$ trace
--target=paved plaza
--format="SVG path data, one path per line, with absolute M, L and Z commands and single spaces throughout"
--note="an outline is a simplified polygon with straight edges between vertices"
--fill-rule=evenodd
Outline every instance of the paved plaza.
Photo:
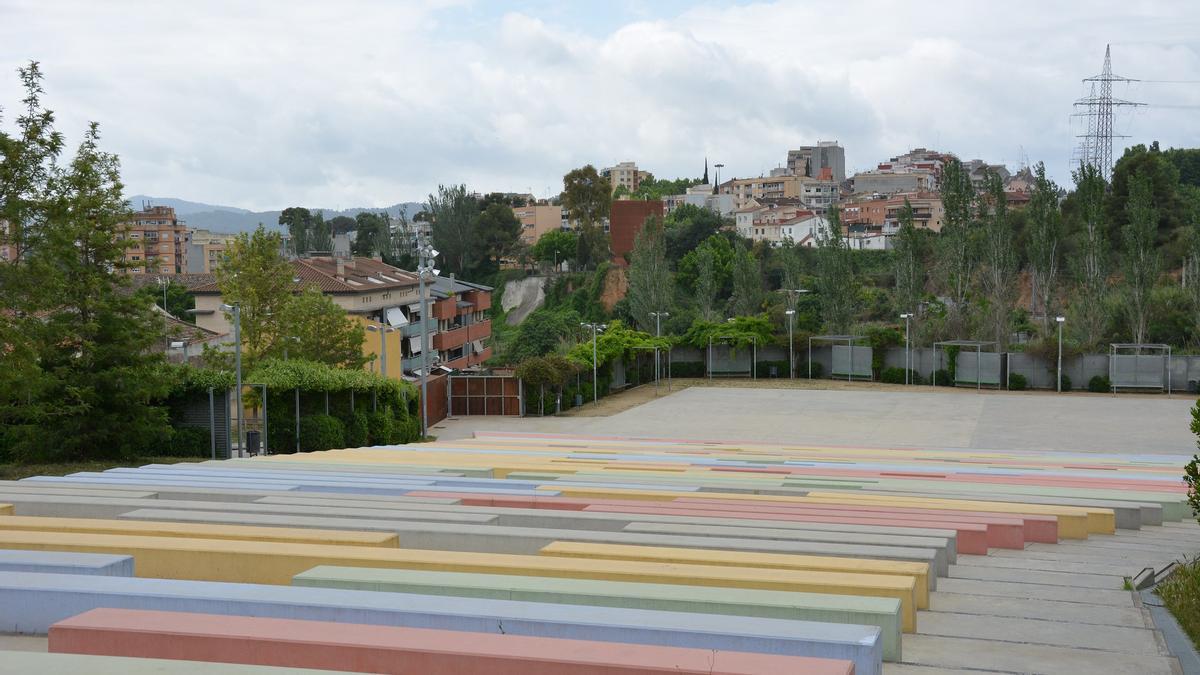
M 466 438 L 476 430 L 519 430 L 724 440 L 885 447 L 920 447 L 1122 453 L 1130 452 L 1189 455 L 1196 449 L 1196 437 L 1189 431 L 1190 409 L 1196 400 L 1187 396 L 1113 395 L 983 392 L 915 387 L 910 390 L 826 390 L 747 388 L 728 386 L 687 388 L 611 416 L 526 418 L 475 417 L 452 419 L 439 424 L 433 433 L 442 439 Z
M 862 675 L 948 675 L 955 672 L 1170 675 L 1181 671 L 1160 630 L 1124 578 L 1200 554 L 1200 529 L 1188 510 L 1178 477 L 1196 442 L 1188 428 L 1192 399 L 1178 397 L 1023 394 L 867 386 L 814 390 L 769 383 L 750 388 L 728 381 L 657 396 L 633 390 L 560 418 L 451 417 L 435 426 L 436 443 L 120 469 L 0 483 L 0 622 L 19 635 L 0 635 L 0 675 L 51 662 L 45 651 L 169 658 L 186 635 L 218 645 L 229 662 L 297 665 L 290 656 L 271 661 L 248 637 L 314 651 L 306 667 L 332 667 L 356 655 L 397 663 L 398 654 L 428 651 L 417 629 L 433 627 L 462 660 L 493 658 L 518 633 L 531 646 L 505 658 L 574 654 L 559 638 L 578 638 L 598 663 L 614 657 L 606 642 L 639 644 L 641 664 L 699 662 L 681 672 L 783 673 L 763 664 L 712 671 L 704 659 L 746 651 L 785 659 L 787 672 L 856 672 Z M 113 642 L 106 635 L 153 635 L 144 640 Z M 52 625 L 71 640 L 44 637 Z

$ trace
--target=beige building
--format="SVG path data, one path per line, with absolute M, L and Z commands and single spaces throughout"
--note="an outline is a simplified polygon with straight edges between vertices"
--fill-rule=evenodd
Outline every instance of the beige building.
M 185 223 L 177 218 L 173 208 L 162 206 L 148 206 L 142 211 L 134 213 L 123 236 L 132 241 L 132 245 L 126 250 L 124 258 L 129 274 L 175 275 L 187 273 L 187 262 L 189 235 Z
M 422 322 L 419 281 L 416 275 L 369 257 L 344 258 L 315 256 L 291 260 L 297 292 L 313 284 L 346 311 L 351 318 L 374 328 L 365 333 L 363 354 L 373 358 L 367 368 L 396 379 L 416 373 L 423 367 L 421 334 L 425 330 L 429 341 L 428 365 L 457 369 L 477 367 L 491 356 L 491 322 L 487 315 L 491 302 L 491 288 L 439 276 L 427 284 L 425 309 L 428 314 Z M 229 318 L 220 308 L 224 301 L 214 281 L 191 290 L 196 300 L 196 326 L 220 334 L 232 332 Z
M 635 162 L 626 161 L 600 171 L 601 175 L 608 178 L 614 192 L 620 187 L 625 187 L 628 191 L 633 192 L 639 188 L 642 180 L 650 176 L 648 172 L 639 170 Z
M 735 209 L 740 209 L 750 204 L 751 200 L 796 198 L 801 196 L 801 178 L 794 175 L 782 175 L 778 176 L 761 176 L 756 178 L 734 179 L 721 183 L 718 187 L 719 194 L 732 196 Z
M 521 241 L 527 245 L 533 245 L 547 232 L 563 229 L 567 226 L 563 208 L 557 205 L 531 205 L 520 207 L 513 207 L 513 213 L 522 224 Z
M 216 232 L 204 229 L 190 230 L 190 239 L 188 247 L 187 266 L 187 272 L 193 274 L 211 274 L 218 268 L 229 244 L 237 235 L 232 233 Z

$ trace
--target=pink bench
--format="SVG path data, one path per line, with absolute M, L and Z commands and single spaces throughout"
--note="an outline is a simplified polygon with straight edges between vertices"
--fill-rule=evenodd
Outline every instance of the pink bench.
M 646 645 L 299 620 L 104 608 L 92 610 L 54 624 L 49 631 L 50 652 L 171 659 L 411 675 L 644 675 L 668 673 L 726 675 L 854 675 L 854 664 L 849 661 Z

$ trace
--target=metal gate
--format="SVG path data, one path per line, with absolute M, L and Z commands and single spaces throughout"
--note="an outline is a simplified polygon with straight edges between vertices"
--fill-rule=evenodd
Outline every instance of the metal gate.
M 449 412 L 451 416 L 482 415 L 494 415 L 519 416 L 523 415 L 523 393 L 521 380 L 514 376 L 490 375 L 450 375 L 449 380 Z

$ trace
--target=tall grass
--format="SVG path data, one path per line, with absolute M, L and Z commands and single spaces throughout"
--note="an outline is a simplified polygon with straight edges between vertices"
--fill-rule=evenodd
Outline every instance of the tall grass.
M 1163 599 L 1164 603 L 1196 646 L 1200 648 L 1200 557 L 1178 566 L 1168 579 L 1157 587 L 1156 592 Z

